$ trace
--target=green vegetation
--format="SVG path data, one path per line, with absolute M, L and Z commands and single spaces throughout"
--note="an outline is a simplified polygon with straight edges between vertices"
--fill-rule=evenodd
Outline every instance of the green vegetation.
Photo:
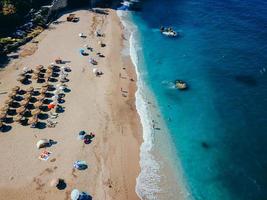
M 11 51 L 15 49 L 22 44 L 28 41 L 42 32 L 43 28 L 42 27 L 46 22 L 42 16 L 46 16 L 48 10 L 42 10 L 40 14 L 34 17 L 29 14 L 32 9 L 36 11 L 35 12 L 41 8 L 41 6 L 50 4 L 52 0 L 0 0 L 0 25 L 1 23 L 0 30 L 0 55 L 7 52 Z M 23 38 L 14 38 L 10 37 L 16 30 L 16 28 L 24 24 L 30 20 L 32 20 L 36 27 L 32 30 L 27 30 L 26 35 L 23 36 Z
M 51 0 L 0 0 L 0 25 L 1 23 L 0 30 L 0 37 L 5 37 L 10 35 L 16 28 L 17 27 L 21 25 L 25 22 L 26 18 L 25 18 L 30 11 L 32 9 L 39 10 L 41 6 L 46 5 L 51 3 Z M 41 19 L 36 19 L 39 20 L 41 23 Z

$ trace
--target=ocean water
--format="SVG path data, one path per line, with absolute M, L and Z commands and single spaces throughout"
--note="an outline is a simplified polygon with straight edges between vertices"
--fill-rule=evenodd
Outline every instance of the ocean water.
M 127 14 L 132 23 L 130 30 L 130 53 L 137 68 L 138 76 L 137 107 L 144 130 L 144 142 L 141 148 L 141 157 L 140 164 L 142 170 L 137 180 L 137 192 L 142 199 L 179 199 L 181 193 L 189 199 L 208 200 L 267 200 L 267 71 L 267 1 L 259 0 L 244 1 L 240 0 L 171 0 L 165 1 L 147 0 L 143 2 L 142 12 L 134 12 Z M 166 38 L 160 34 L 159 29 L 162 25 L 171 26 L 182 35 L 177 38 Z M 181 91 L 174 89 L 173 80 L 182 79 L 188 83 L 190 88 L 186 91 Z M 152 129 L 153 124 L 161 130 Z M 164 154 L 165 150 L 169 152 Z

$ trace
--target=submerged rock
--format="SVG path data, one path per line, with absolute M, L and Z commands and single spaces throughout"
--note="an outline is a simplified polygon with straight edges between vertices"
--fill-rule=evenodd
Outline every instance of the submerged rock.
M 177 89 L 184 90 L 188 88 L 187 84 L 185 84 L 187 83 L 181 80 L 176 80 L 175 82 L 175 86 Z

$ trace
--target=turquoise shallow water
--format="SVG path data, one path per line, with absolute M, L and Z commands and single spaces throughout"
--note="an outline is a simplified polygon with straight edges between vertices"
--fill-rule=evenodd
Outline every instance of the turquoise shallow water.
M 174 0 L 164 1 L 148 0 L 143 3 L 143 12 L 133 13 L 133 21 L 137 26 L 140 34 L 139 42 L 143 55 L 143 71 L 148 72 L 141 76 L 159 103 L 159 109 L 167 124 L 175 148 L 183 169 L 186 183 L 193 198 L 201 200 L 255 200 L 262 200 L 267 199 L 267 108 L 267 74 L 264 69 L 267 68 L 267 2 L 260 0 L 252 0 L 248 1 L 234 0 L 220 1 L 202 0 L 198 1 L 194 0 L 182 1 Z M 181 37 L 174 39 L 163 37 L 158 30 L 161 25 L 172 26 L 181 33 Z M 180 91 L 173 89 L 172 82 L 176 79 L 181 79 L 187 81 L 190 87 L 188 91 Z

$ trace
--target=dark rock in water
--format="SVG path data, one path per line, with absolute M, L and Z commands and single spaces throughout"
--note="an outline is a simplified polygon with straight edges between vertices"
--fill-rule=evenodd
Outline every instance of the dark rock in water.
M 205 142 L 201 142 L 201 146 L 206 149 L 207 149 L 211 146 L 209 144 Z
M 176 80 L 175 82 L 175 86 L 177 89 L 184 90 L 188 88 L 187 84 L 185 84 L 187 83 L 181 80 Z

